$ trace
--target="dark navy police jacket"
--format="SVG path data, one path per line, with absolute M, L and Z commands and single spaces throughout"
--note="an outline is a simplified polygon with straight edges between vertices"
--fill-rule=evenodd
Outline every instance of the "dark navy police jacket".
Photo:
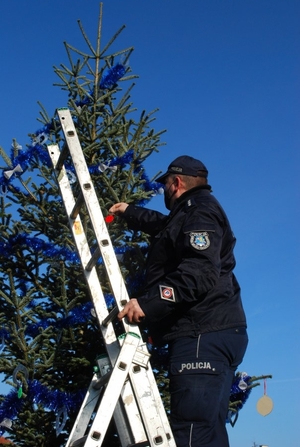
M 233 273 L 235 262 L 233 251 L 236 241 L 225 213 L 210 191 L 210 186 L 206 185 L 191 189 L 180 196 L 168 216 L 145 208 L 129 205 L 123 215 L 129 228 L 149 234 L 152 238 L 146 266 L 146 280 L 144 294 L 137 299 L 146 316 L 145 321 L 154 339 L 166 341 L 185 336 L 195 336 L 202 333 L 222 330 L 234 327 L 246 327 L 246 321 L 240 295 L 240 287 Z

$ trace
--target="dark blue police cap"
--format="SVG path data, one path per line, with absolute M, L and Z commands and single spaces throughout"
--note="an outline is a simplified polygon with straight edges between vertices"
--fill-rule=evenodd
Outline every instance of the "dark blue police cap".
M 177 158 L 168 166 L 167 172 L 162 175 L 155 180 L 159 183 L 164 183 L 168 175 L 173 174 L 179 174 L 192 176 L 197 177 L 207 177 L 208 173 L 207 169 L 201 161 L 189 156 L 185 155 Z

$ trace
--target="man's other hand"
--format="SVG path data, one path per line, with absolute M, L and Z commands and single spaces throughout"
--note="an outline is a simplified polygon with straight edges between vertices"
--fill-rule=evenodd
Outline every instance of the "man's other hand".
M 109 210 L 109 214 L 110 213 L 117 216 L 123 214 L 128 206 L 128 204 L 123 202 L 122 202 L 114 204 Z
M 124 308 L 118 315 L 118 319 L 120 320 L 125 317 L 126 317 L 129 323 L 140 323 L 145 316 L 145 315 L 138 303 L 137 299 L 133 298 L 132 299 L 131 298 L 126 304 Z

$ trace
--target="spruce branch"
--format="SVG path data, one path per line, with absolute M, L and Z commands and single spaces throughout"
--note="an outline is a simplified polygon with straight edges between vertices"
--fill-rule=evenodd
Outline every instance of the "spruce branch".
M 0 145 L 0 154 L 3 159 L 7 165 L 8 167 L 12 167 L 11 159 L 9 158 L 3 148 Z
M 77 21 L 77 22 L 84 39 L 88 46 L 94 57 L 97 58 L 97 51 L 95 50 L 94 49 L 84 29 L 80 20 Z M 99 36 L 99 33 L 98 34 Z M 98 37 L 97 38 L 98 40 Z
M 104 57 L 103 56 L 110 46 L 111 46 L 121 33 L 126 27 L 124 24 L 114 35 L 111 39 L 103 49 L 100 54 L 100 57 Z M 113 54 L 113 57 L 122 53 L 119 52 Z
M 67 46 L 69 50 L 71 50 L 83 57 L 87 59 L 90 59 L 91 57 L 91 55 L 82 51 L 78 49 L 66 42 L 64 42 L 65 46 Z

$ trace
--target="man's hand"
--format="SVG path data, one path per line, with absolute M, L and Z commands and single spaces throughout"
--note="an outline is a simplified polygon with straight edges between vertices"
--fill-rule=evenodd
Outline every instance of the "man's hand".
M 128 204 L 123 202 L 119 203 L 114 204 L 109 210 L 109 214 L 110 213 L 114 215 L 119 215 L 123 214 L 128 206 Z
M 140 323 L 141 321 L 145 316 L 145 315 L 138 303 L 137 299 L 133 298 L 132 299 L 126 303 L 126 304 L 124 308 L 118 315 L 118 319 L 120 320 L 125 317 L 127 317 L 128 322 L 131 323 Z

